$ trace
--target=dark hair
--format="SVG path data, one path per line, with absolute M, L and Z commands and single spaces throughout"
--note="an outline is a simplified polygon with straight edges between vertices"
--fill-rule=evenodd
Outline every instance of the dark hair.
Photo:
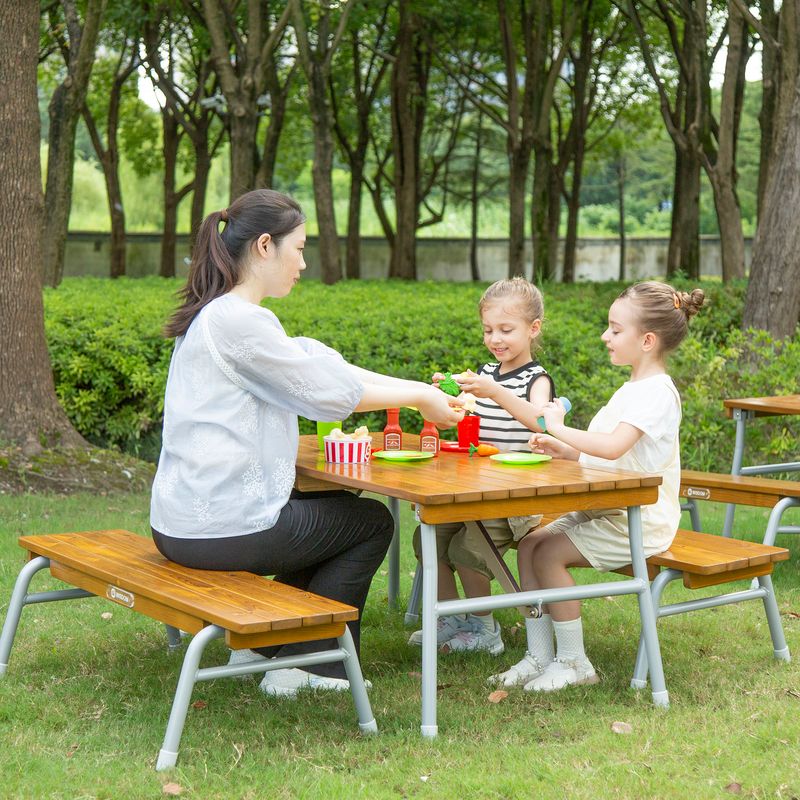
M 198 232 L 186 285 L 178 294 L 183 301 L 165 326 L 165 336 L 176 337 L 185 334 L 197 313 L 212 300 L 228 292 L 241 281 L 250 247 L 262 234 L 268 233 L 277 247 L 283 238 L 306 220 L 298 203 L 288 196 L 273 190 L 259 189 L 240 196 L 225 210 L 213 212 L 203 220 Z M 220 234 L 219 227 L 222 221 L 225 226 Z
M 696 288 L 689 292 L 677 291 L 667 284 L 655 281 L 647 281 L 630 286 L 620 294 L 618 298 L 628 298 L 637 306 L 639 327 L 644 332 L 651 331 L 659 337 L 662 352 L 669 352 L 676 349 L 687 334 L 689 319 L 697 313 L 704 303 L 705 297 L 703 290 Z

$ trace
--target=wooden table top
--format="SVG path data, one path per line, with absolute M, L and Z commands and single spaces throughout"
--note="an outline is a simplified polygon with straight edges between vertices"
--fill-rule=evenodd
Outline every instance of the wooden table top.
M 768 397 L 758 397 L 734 399 L 727 399 L 723 401 L 727 416 L 732 418 L 734 409 L 754 411 L 756 416 L 779 415 L 795 415 L 800 414 L 800 394 Z
M 528 466 L 511 466 L 498 463 L 488 458 L 445 452 L 430 460 L 414 462 L 386 462 L 375 458 L 368 464 L 327 464 L 318 448 L 316 435 L 301 436 L 296 468 L 299 490 L 330 489 L 331 484 L 368 491 L 416 503 L 420 506 L 420 517 L 423 522 L 431 523 L 592 509 L 612 508 L 655 503 L 661 476 L 582 466 L 574 461 L 556 460 Z M 404 447 L 410 449 L 418 447 L 418 438 L 404 435 Z M 382 441 L 382 434 L 373 434 L 374 442 Z

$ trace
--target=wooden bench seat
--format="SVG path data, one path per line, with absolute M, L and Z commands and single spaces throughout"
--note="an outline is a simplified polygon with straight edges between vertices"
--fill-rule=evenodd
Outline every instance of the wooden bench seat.
M 766 478 L 757 476 L 710 473 L 684 469 L 681 474 L 680 496 L 685 499 L 684 510 L 689 510 L 694 530 L 699 531 L 702 526 L 696 503 L 699 500 L 766 508 L 772 508 L 763 539 L 764 545 L 773 545 L 778 533 L 799 533 L 800 528 L 793 526 L 781 526 L 782 516 L 788 508 L 800 506 L 800 481 Z
M 185 656 L 157 769 L 174 766 L 194 682 L 201 680 L 270 671 L 279 668 L 343 661 L 350 682 L 361 730 L 367 733 L 377 731 L 347 622 L 358 618 L 358 609 L 248 572 L 195 570 L 168 561 L 157 550 L 152 541 L 123 529 L 20 537 L 19 543 L 27 552 L 29 561 L 19 574 L 0 639 L 0 675 L 5 674 L 22 607 L 31 603 L 99 596 L 168 625 L 173 645 L 180 641 L 178 629 L 194 634 Z M 203 669 L 199 669 L 200 656 L 209 641 L 222 637 L 233 650 L 305 641 L 336 638 L 340 647 L 308 654 Z M 52 576 L 76 588 L 28 595 L 27 588 L 34 573 L 49 566 Z

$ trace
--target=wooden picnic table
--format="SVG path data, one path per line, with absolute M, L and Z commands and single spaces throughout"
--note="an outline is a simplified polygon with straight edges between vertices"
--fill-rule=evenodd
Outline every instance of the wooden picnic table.
M 421 731 L 424 736 L 436 736 L 437 621 L 439 616 L 568 600 L 630 594 L 637 596 L 654 704 L 667 707 L 668 702 L 646 562 L 643 554 L 640 505 L 656 502 L 661 476 L 583 466 L 574 461 L 554 460 L 533 466 L 512 466 L 461 453 L 442 453 L 435 459 L 416 462 L 388 462 L 373 458 L 369 464 L 326 464 L 315 435 L 301 436 L 296 467 L 298 488 L 302 490 L 345 488 L 374 492 L 390 498 L 413 502 L 420 522 L 423 578 Z M 619 507 L 628 508 L 634 577 L 628 580 L 449 601 L 438 601 L 435 527 L 436 523 Z M 381 436 L 372 435 L 377 447 Z

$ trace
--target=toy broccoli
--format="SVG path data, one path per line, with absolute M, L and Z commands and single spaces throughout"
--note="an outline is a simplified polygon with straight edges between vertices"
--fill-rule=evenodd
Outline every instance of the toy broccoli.
M 456 381 L 450 372 L 445 372 L 443 380 L 440 380 L 438 384 L 439 388 L 447 394 L 455 397 L 461 394 L 461 389 Z

